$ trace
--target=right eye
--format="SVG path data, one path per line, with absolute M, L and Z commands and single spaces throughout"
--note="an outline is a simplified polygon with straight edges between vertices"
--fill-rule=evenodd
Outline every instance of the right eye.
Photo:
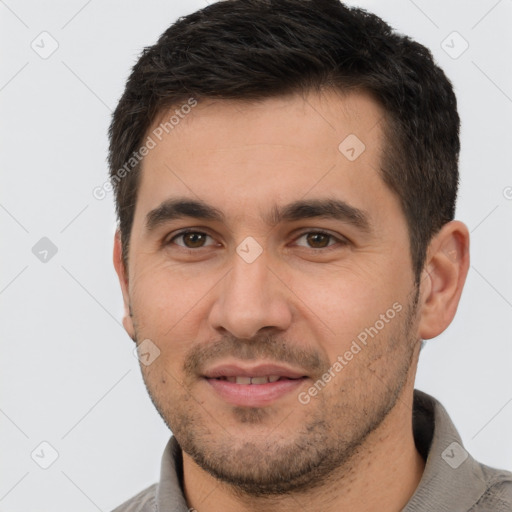
M 188 249 L 198 249 L 204 247 L 210 246 L 215 244 L 211 236 L 203 232 L 197 231 L 188 230 L 173 236 L 166 244 L 175 244 L 181 247 Z M 209 238 L 211 241 L 210 243 L 206 243 Z

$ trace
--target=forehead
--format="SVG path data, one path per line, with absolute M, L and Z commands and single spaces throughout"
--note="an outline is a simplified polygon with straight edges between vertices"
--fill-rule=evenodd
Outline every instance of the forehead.
M 319 93 L 271 98 L 259 101 L 203 100 L 190 109 L 178 105 L 160 115 L 146 135 L 156 143 L 143 160 L 135 218 L 173 196 L 199 199 L 225 212 L 229 219 L 259 212 L 263 215 L 271 208 L 309 196 L 314 199 L 327 196 L 357 203 L 358 208 L 371 210 L 383 198 L 390 202 L 397 200 L 383 183 L 379 170 L 383 143 L 384 112 L 370 96 L 361 92 L 342 95 L 337 92 L 326 91 Z
M 269 146 L 286 146 L 298 153 L 322 149 L 337 153 L 339 143 L 348 135 L 358 135 L 365 143 L 370 152 L 377 149 L 382 132 L 382 124 L 384 120 L 384 111 L 370 95 L 364 92 L 344 93 L 340 91 L 325 90 L 319 93 L 295 94 L 253 101 L 204 99 L 199 102 L 191 98 L 161 113 L 155 120 L 149 131 L 161 148 L 172 141 L 186 149 L 193 147 L 194 151 L 216 153 L 235 148 L 242 150 L 258 144 Z M 159 151 L 152 151 L 146 160 L 158 160 Z M 192 99 L 197 106 L 188 107 Z M 199 141 L 202 147 L 196 146 Z

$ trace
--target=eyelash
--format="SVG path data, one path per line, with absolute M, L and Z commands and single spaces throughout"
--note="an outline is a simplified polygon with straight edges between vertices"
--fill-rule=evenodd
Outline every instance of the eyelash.
M 296 241 L 307 235 L 313 235 L 317 234 L 321 235 L 325 235 L 329 237 L 330 241 L 334 240 L 338 243 L 330 243 L 325 247 L 319 248 L 299 246 L 316 252 L 321 250 L 326 251 L 331 250 L 338 245 L 344 246 L 349 243 L 347 239 L 343 237 L 338 237 L 325 231 L 317 230 L 307 230 L 309 231 L 304 231 L 297 235 L 294 241 Z M 214 238 L 207 233 L 199 230 L 187 229 L 176 234 L 163 244 L 167 246 L 173 244 L 176 239 L 183 237 L 189 234 L 195 234 L 204 235 L 212 239 Z M 206 246 L 202 246 L 198 248 L 189 248 L 184 245 L 174 244 L 177 245 L 184 250 L 192 252 L 212 246 L 213 244 Z

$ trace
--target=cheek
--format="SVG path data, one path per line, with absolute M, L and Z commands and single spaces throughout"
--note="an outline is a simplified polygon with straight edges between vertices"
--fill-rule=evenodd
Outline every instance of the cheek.
M 192 280 L 185 278 L 179 270 L 159 261 L 155 258 L 151 258 L 158 261 L 152 261 L 148 258 L 147 262 L 141 261 L 136 270 L 131 291 L 133 306 L 156 320 L 172 322 L 175 317 L 183 314 L 183 310 L 193 297 L 197 288 L 197 280 Z
M 182 384 L 182 379 L 176 369 L 169 366 L 163 357 L 158 357 L 151 365 L 147 366 L 141 365 L 141 370 L 144 381 L 153 402 L 160 413 L 167 420 L 173 416 L 172 411 L 175 411 L 179 406 L 185 402 L 187 395 Z
M 390 308 L 400 295 L 396 291 L 385 279 L 377 274 L 372 274 L 338 269 L 338 271 L 329 272 L 324 275 L 308 276 L 296 276 L 293 283 L 292 289 L 301 300 L 298 303 L 303 315 L 323 330 L 323 336 L 319 333 L 320 339 L 324 339 L 327 346 L 325 347 L 332 359 L 350 344 L 353 339 L 367 328 L 373 326 L 380 316 Z
M 181 273 L 164 266 L 152 265 L 139 274 L 131 290 L 131 301 L 138 338 L 142 340 L 147 338 L 156 343 L 162 353 L 158 361 L 166 361 L 166 366 L 176 367 L 195 340 L 199 339 L 198 332 L 207 317 L 208 294 L 214 285 L 199 272 L 193 277 L 184 278 Z

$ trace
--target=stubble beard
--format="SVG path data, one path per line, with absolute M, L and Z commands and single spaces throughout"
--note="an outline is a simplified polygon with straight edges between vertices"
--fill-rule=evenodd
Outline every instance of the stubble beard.
M 418 341 L 412 335 L 417 306 L 418 294 L 416 289 L 402 318 L 397 317 L 388 325 L 390 329 L 387 334 L 381 333 L 355 360 L 361 357 L 356 378 L 352 375 L 351 384 L 337 389 L 335 398 L 332 393 L 336 382 L 328 384 L 308 406 L 297 404 L 300 420 L 296 432 L 282 434 L 271 418 L 272 408 L 255 408 L 233 407 L 232 415 L 241 426 L 241 436 L 233 436 L 198 404 L 191 390 L 187 390 L 168 378 L 175 390 L 169 401 L 169 388 L 160 386 L 161 381 L 151 376 L 151 372 L 143 370 L 144 380 L 153 404 L 177 440 L 181 448 L 199 467 L 230 487 L 234 494 L 249 497 L 278 497 L 291 492 L 303 493 L 326 485 L 334 478 L 340 479 L 352 472 L 357 455 L 363 449 L 368 436 L 378 428 L 393 409 L 403 392 Z M 263 436 L 248 436 L 244 434 L 244 425 L 265 425 L 271 423 L 274 429 Z M 241 345 L 233 345 L 234 355 L 243 357 L 239 350 L 248 354 L 256 344 Z M 268 344 L 259 345 L 264 356 L 272 356 L 272 340 L 268 338 Z M 372 363 L 380 359 L 391 364 L 381 369 L 381 375 L 373 367 Z M 279 353 L 273 360 L 290 361 Z M 334 380 L 343 378 L 344 369 Z

